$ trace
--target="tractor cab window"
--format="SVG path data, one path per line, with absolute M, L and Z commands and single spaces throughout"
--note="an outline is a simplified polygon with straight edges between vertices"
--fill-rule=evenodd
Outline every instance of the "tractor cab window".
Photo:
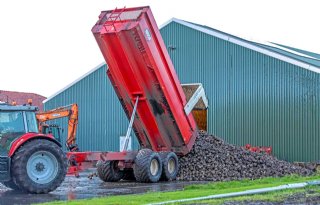
M 38 128 L 35 114 L 34 112 L 26 112 L 26 118 L 28 130 L 27 132 L 36 132 L 36 133 L 38 132 Z
M 0 133 L 25 133 L 25 130 L 23 116 L 23 112 L 19 111 L 10 111 L 6 112 L 0 112 Z

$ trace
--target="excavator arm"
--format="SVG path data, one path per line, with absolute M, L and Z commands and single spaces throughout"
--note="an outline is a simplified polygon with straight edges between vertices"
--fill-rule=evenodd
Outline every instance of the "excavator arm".
M 67 148 L 71 151 L 78 151 L 78 148 L 76 144 L 76 133 L 78 121 L 78 108 L 77 104 L 72 104 L 65 106 L 56 108 L 51 110 L 36 113 L 36 117 L 38 122 L 39 132 L 42 132 L 45 125 L 45 122 L 48 121 L 65 117 L 68 117 L 68 132 L 66 144 Z

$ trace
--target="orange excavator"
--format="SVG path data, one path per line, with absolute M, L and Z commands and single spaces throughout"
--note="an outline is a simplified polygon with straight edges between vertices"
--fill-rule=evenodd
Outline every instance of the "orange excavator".
M 71 104 L 69 105 L 60 107 L 50 110 L 36 113 L 36 118 L 38 122 L 39 132 L 48 134 L 49 133 L 54 133 L 53 129 L 55 129 L 56 127 L 58 138 L 55 134 L 56 139 L 57 137 L 59 142 L 60 139 L 60 127 L 56 125 L 48 125 L 47 126 L 46 121 L 48 121 L 65 117 L 68 117 L 68 133 L 66 143 L 66 145 L 69 151 L 79 151 L 78 147 L 76 144 L 76 133 L 78 121 L 78 105 L 76 104 Z

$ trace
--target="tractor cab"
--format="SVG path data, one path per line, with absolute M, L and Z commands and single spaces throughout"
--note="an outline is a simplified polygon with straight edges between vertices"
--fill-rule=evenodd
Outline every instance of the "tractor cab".
M 35 113 L 38 109 L 37 107 L 33 106 L 15 106 L 7 104 L 0 104 L 0 155 L 8 153 L 11 143 L 18 138 L 23 135 L 27 133 L 38 133 L 38 128 Z
M 26 105 L 20 105 L 20 106 L 5 104 L 0 104 L 0 145 L 8 144 L 8 145 L 18 137 L 24 134 L 29 133 L 39 133 L 38 120 L 37 122 L 36 115 L 37 110 L 38 112 L 38 107 L 34 106 Z M 50 125 L 46 124 L 41 124 L 41 131 L 40 133 L 45 134 L 51 134 L 61 144 L 61 133 L 63 132 L 62 128 L 54 124 Z

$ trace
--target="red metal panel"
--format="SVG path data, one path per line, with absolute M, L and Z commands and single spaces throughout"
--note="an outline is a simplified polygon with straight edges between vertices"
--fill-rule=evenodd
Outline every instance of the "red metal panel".
M 10 157 L 14 154 L 16 150 L 26 142 L 31 139 L 41 138 L 43 139 L 47 139 L 51 141 L 55 141 L 55 139 L 53 135 L 51 134 L 33 133 L 26 133 L 14 141 L 11 146 L 9 151 L 8 156 Z
M 129 151 L 127 152 L 67 152 L 67 157 L 70 164 L 67 174 L 70 175 L 74 175 L 78 177 L 79 176 L 79 172 L 83 171 L 89 168 L 92 168 L 96 166 L 97 161 L 101 160 L 104 161 L 115 161 L 113 160 L 119 161 L 119 165 L 123 168 L 132 168 L 133 162 L 137 154 L 137 152 L 133 151 Z
M 67 152 L 67 158 L 70 159 L 74 160 L 77 163 L 85 162 L 100 161 L 98 160 L 107 161 L 117 160 L 120 161 L 133 161 L 138 152 L 134 151 L 128 151 L 126 152 Z
M 173 151 L 179 154 L 185 154 L 189 152 L 192 147 L 197 134 L 197 129 L 195 121 L 192 114 L 186 115 L 183 108 L 186 104 L 186 99 L 170 58 L 167 51 L 151 11 L 149 7 L 137 7 L 139 8 L 118 9 L 111 11 L 103 11 L 99 17 L 99 20 L 93 28 L 92 31 L 104 57 L 109 67 L 107 74 L 128 117 L 131 115 L 136 97 L 139 95 L 139 100 L 136 117 L 133 126 L 135 132 L 142 147 L 152 148 L 155 151 Z

